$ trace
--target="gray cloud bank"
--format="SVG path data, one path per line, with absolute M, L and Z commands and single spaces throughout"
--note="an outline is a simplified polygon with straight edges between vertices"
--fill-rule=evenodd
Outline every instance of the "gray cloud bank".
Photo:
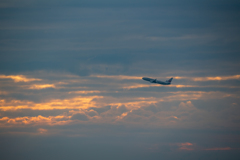
M 94 73 L 117 74 L 149 73 L 149 68 L 152 68 L 152 74 L 168 72 L 196 72 L 209 75 L 219 73 L 224 74 L 237 72 L 232 67 L 238 68 L 239 54 L 239 24 L 238 9 L 239 5 L 237 1 L 220 1 L 182 2 L 132 1 L 128 2 L 110 1 L 97 2 L 61 1 L 55 5 L 63 3 L 62 7 L 53 6 L 49 8 L 47 6 L 32 9 L 31 6 L 38 6 L 39 1 L 33 1 L 29 7 L 5 8 L 1 9 L 3 13 L 1 17 L 1 72 L 6 73 L 10 72 L 15 73 L 22 71 L 43 70 L 66 70 L 76 74 L 87 75 Z M 83 7 L 74 3 L 86 3 L 90 7 Z M 99 4 L 109 4 L 109 7 L 102 8 Z M 121 7 L 113 8 L 114 4 Z M 70 5 L 64 8 L 66 2 Z M 15 4 L 15 0 L 10 4 Z

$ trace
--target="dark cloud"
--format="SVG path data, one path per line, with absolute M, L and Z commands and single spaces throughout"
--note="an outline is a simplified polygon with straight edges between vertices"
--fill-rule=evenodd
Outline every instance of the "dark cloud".
M 88 119 L 88 117 L 83 113 L 75 113 L 77 114 L 73 114 L 71 118 L 72 120 L 76 120 L 87 121 Z
M 99 113 L 97 114 L 100 114 L 107 111 L 111 109 L 111 106 L 104 106 L 106 107 L 96 108 L 89 108 L 95 110 L 97 112 Z
M 136 159 L 156 159 L 160 158 L 169 159 L 179 159 L 179 157 L 183 157 L 185 159 L 206 159 L 211 159 L 215 157 L 219 159 L 226 159 L 237 160 L 239 156 L 238 150 L 214 151 L 201 150 L 203 149 L 212 147 L 212 144 L 216 144 L 215 139 L 219 144 L 216 145 L 221 148 L 229 145 L 229 143 L 219 143 L 218 138 L 214 136 L 216 132 L 210 132 L 206 134 L 206 131 L 192 130 L 159 130 L 155 131 L 155 134 L 146 134 L 151 130 L 142 130 L 126 129 L 129 134 L 127 135 L 117 135 L 111 136 L 98 133 L 98 136 L 92 137 L 80 137 L 46 136 L 42 136 L 38 137 L 34 136 L 29 137 L 27 136 L 15 136 L 7 135 L 1 136 L 1 158 L 14 159 L 17 157 L 25 159 L 54 159 L 56 158 L 61 159 L 81 157 L 88 159 L 95 159 L 98 157 L 103 157 L 107 159 Z M 181 143 L 190 143 L 194 144 L 194 151 L 182 150 L 179 149 Z M 226 132 L 232 136 L 234 135 L 230 132 Z M 15 153 L 9 155 L 8 152 Z M 223 133 L 222 131 L 218 131 L 218 133 Z M 206 141 L 208 141 L 208 145 L 206 145 Z M 229 147 L 234 148 L 234 145 Z M 121 128 L 122 131 L 125 128 Z M 230 139 L 234 139 L 229 136 Z M 11 147 L 14 146 L 14 149 Z M 104 128 L 103 126 L 99 126 Z

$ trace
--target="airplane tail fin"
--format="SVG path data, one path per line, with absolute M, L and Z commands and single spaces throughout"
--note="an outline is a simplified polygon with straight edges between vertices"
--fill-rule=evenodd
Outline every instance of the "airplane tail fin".
M 168 79 L 170 80 L 166 80 L 166 82 L 171 83 L 171 82 L 173 78 Z

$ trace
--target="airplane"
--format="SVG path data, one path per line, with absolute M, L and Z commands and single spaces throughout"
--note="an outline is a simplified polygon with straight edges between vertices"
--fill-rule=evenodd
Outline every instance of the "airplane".
M 165 81 L 165 82 L 157 80 L 158 79 L 147 78 L 149 77 L 143 77 L 142 79 L 146 81 L 149 81 L 151 83 L 156 83 L 164 85 L 170 85 L 173 78 L 169 78 L 171 79 Z

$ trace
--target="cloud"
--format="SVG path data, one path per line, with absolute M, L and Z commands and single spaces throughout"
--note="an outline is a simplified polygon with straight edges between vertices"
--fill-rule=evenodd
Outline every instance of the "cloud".
M 151 97 L 149 98 L 137 98 L 133 101 L 121 102 L 117 102 L 109 103 L 109 105 L 114 106 L 124 106 L 128 108 L 129 109 L 136 109 L 140 108 L 144 106 L 148 106 L 148 105 L 157 103 L 160 101 L 155 98 Z
M 4 117 L 0 119 L 1 124 L 0 122 L 1 127 L 14 126 L 29 125 L 51 125 L 49 126 L 58 125 L 65 125 L 71 121 L 68 121 L 69 117 L 63 115 L 53 116 L 46 117 L 39 115 L 35 117 L 24 116 L 26 117 L 20 117 L 12 118 Z
M 69 116 L 73 116 L 73 119 L 86 120 L 86 115 L 92 123 L 114 123 L 117 121 L 126 124 L 151 124 L 151 126 L 183 127 L 185 128 L 194 127 L 204 127 L 208 123 L 214 125 L 218 123 L 217 121 L 221 116 L 222 112 L 215 113 L 214 119 L 211 115 L 213 111 L 201 110 L 195 107 L 192 101 L 199 100 L 220 99 L 233 96 L 228 94 L 220 92 L 185 91 L 180 91 L 174 92 L 165 93 L 159 97 L 154 96 L 148 97 L 131 97 L 125 96 L 116 98 L 111 96 L 102 96 L 98 95 L 69 97 L 65 99 L 51 99 L 44 102 L 38 103 L 26 100 L 16 100 L 0 99 L 0 108 L 3 116 L 8 117 L 8 115 L 15 116 L 20 113 L 18 110 L 20 111 L 24 109 L 33 110 L 35 116 L 37 111 L 42 114 L 46 114 L 39 111 L 45 111 L 62 110 L 67 113 L 69 112 Z M 230 121 L 234 119 L 238 119 L 228 107 L 224 112 L 235 116 L 226 118 Z M 232 110 L 237 111 L 237 105 L 232 105 Z M 163 105 L 170 104 L 174 104 L 178 103 L 180 105 L 170 105 L 166 107 Z M 226 126 L 226 123 L 222 123 L 221 126 Z M 29 117 L 23 114 L 22 114 L 23 117 Z M 238 125 L 237 121 L 234 125 Z M 7 113 L 11 111 L 11 114 Z M 80 110 L 81 114 L 78 114 Z M 60 111 L 59 113 L 61 117 Z
M 25 116 L 31 117 L 35 117 L 39 115 L 43 116 L 44 117 L 55 116 L 69 114 L 69 111 L 71 111 L 67 109 L 63 109 L 55 110 L 57 109 L 51 110 L 40 110 L 24 109 L 19 109 L 17 110 L 7 110 L 5 111 L 1 110 L 0 113 L 0 117 L 7 117 L 11 118 L 22 117 L 27 117 Z
M 4 75 L 0 75 L 0 79 L 11 79 L 15 81 L 13 82 L 26 82 L 37 81 L 41 81 L 41 79 L 31 78 L 26 78 L 26 76 L 22 75 L 7 75 L 9 76 Z
M 191 101 L 187 101 L 186 103 L 182 102 L 179 104 L 179 110 L 191 110 L 195 109 L 194 106 Z
M 54 99 L 47 102 L 39 103 L 35 103 L 31 101 L 22 100 L 24 101 L 18 100 L 12 100 L 8 101 L 4 100 L 5 99 L 0 100 L 0 105 L 1 103 L 0 109 L 4 111 L 11 110 L 25 109 L 38 110 L 45 110 L 64 109 L 86 109 L 94 107 L 96 107 L 96 102 L 92 101 L 95 99 L 104 98 L 101 96 L 79 96 L 69 99 Z
M 240 79 L 240 75 L 234 75 L 230 76 L 225 76 L 209 77 L 178 77 L 180 76 L 173 77 L 176 79 L 183 79 L 195 81 L 218 81 L 233 80 L 238 80 Z
M 122 105 L 118 106 L 114 105 L 110 107 L 112 108 L 108 110 L 107 111 L 102 113 L 100 116 L 109 118 L 114 119 L 122 119 L 122 117 L 124 117 L 127 113 L 129 110 L 125 105 Z
M 178 143 L 177 145 L 179 146 L 179 150 L 185 150 L 189 151 L 194 150 L 193 145 L 192 143 L 186 142 L 184 143 Z
M 174 95 L 170 95 L 163 98 L 162 101 L 177 101 L 177 100 L 181 101 L 196 100 L 200 100 L 215 99 L 219 99 L 229 97 L 233 97 L 237 98 L 239 96 L 235 94 L 228 93 L 217 91 L 208 91 L 210 92 L 202 91 L 178 91 L 174 92 L 170 92 Z
M 126 76 L 122 75 L 116 76 L 100 75 L 84 76 L 75 76 L 71 74 L 61 73 L 41 73 L 37 75 L 42 79 L 42 84 L 38 84 L 32 81 L 30 84 L 15 83 L 11 82 L 17 87 L 10 91 L 7 95 L 3 95 L 0 100 L 1 117 L 2 121 L 7 118 L 11 123 L 4 123 L 4 125 L 9 125 L 16 126 L 20 124 L 25 125 L 25 124 L 38 125 L 69 125 L 73 123 L 78 124 L 82 123 L 91 124 L 117 124 L 158 128 L 156 127 L 169 128 L 206 128 L 210 125 L 216 126 L 219 122 L 222 127 L 232 120 L 231 127 L 236 126 L 238 122 L 237 116 L 232 113 L 237 113 L 237 108 L 233 109 L 227 108 L 224 112 L 233 115 L 226 119 L 228 122 L 222 122 L 221 117 L 223 112 L 216 112 L 212 110 L 203 109 L 199 104 L 200 101 L 219 100 L 229 98 L 235 99 L 239 96 L 235 93 L 219 91 L 211 91 L 212 88 L 207 91 L 200 86 L 195 90 L 196 85 L 177 85 L 167 86 L 133 83 L 129 81 L 143 81 L 137 76 Z M 25 96 L 22 100 L 17 97 L 10 97 L 15 93 L 20 93 Z M 146 90 L 130 90 L 122 89 L 125 87 L 134 88 L 149 88 Z M 29 100 L 35 97 L 39 97 L 38 101 Z M 56 88 L 53 90 L 44 90 L 44 88 Z M 238 100 L 230 103 L 238 104 Z M 231 105 L 233 107 L 239 105 Z M 59 110 L 55 114 L 55 110 Z M 32 96 L 29 98 L 29 93 Z M 187 88 L 194 88 L 190 90 Z M 25 110 L 31 110 L 28 112 Z M 41 118 L 38 117 L 40 114 Z M 45 96 L 48 98 L 43 98 Z
M 71 91 L 67 93 L 72 94 L 86 94 L 97 93 L 101 93 L 105 91 L 93 90 L 83 90 L 81 91 Z
M 111 108 L 110 104 L 109 106 L 104 106 L 100 108 L 89 108 L 94 110 L 99 114 L 100 114 L 107 111 L 111 109 Z
M 73 114 L 71 118 L 71 120 L 76 120 L 87 121 L 88 119 L 87 115 L 86 115 L 83 113 L 75 113 L 77 114 Z
M 40 90 L 38 89 L 52 88 L 56 88 L 54 84 L 38 84 L 40 85 L 35 84 L 33 85 L 32 85 L 28 88 L 31 89 L 35 89 Z
M 97 112 L 92 109 L 91 110 L 84 112 L 87 114 L 91 117 L 93 117 L 99 114 L 97 113 L 99 112 Z

